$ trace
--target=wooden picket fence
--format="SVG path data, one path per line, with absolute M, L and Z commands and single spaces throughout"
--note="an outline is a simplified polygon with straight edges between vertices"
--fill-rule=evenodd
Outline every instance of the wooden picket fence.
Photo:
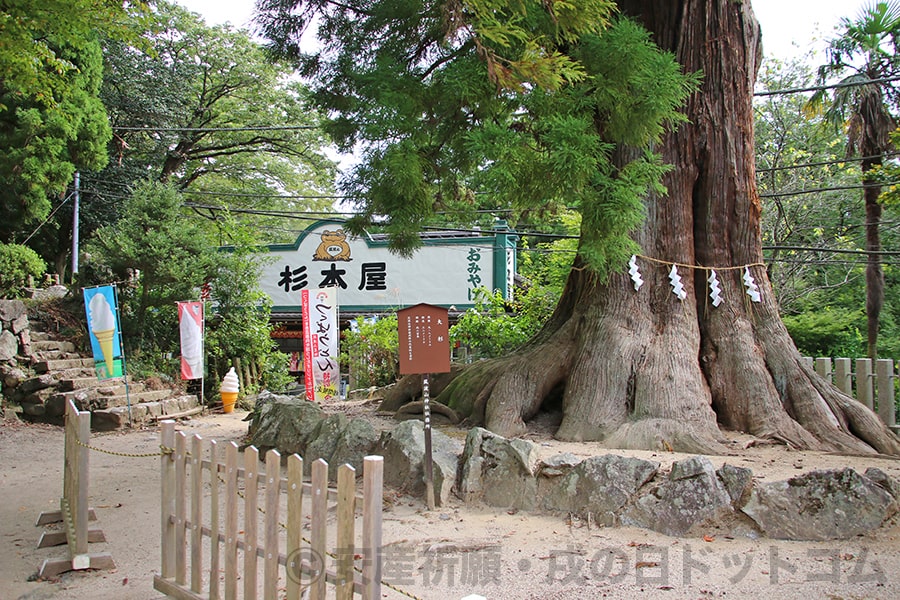
M 868 358 L 849 359 L 851 358 L 803 357 L 807 364 L 821 376 L 831 382 L 843 392 L 864 404 L 870 409 L 875 410 L 886 425 L 896 430 L 897 424 L 895 402 L 895 380 L 898 376 L 893 359 L 878 359 L 874 362 Z
M 357 496 L 355 468 L 345 464 L 337 470 L 337 491 L 328 489 L 328 465 L 322 458 L 311 463 L 311 483 L 303 482 L 303 459 L 295 453 L 287 458 L 286 477 L 282 477 L 281 455 L 273 449 L 265 454 L 264 472 L 260 472 L 259 452 L 252 446 L 245 449 L 241 469 L 238 448 L 234 442 L 224 443 L 224 454 L 214 440 L 206 442 L 197 434 L 188 439 L 184 432 L 175 432 L 175 422 L 163 421 L 161 432 L 163 455 L 161 461 L 161 572 L 154 577 L 154 589 L 178 600 L 256 598 L 298 600 L 307 589 L 310 600 L 323 600 L 330 585 L 337 600 L 351 599 L 357 593 L 367 600 L 381 599 L 381 545 L 383 456 L 369 456 L 364 459 L 362 496 Z M 333 551 L 327 551 L 328 517 L 332 508 L 337 516 Z M 362 504 L 362 528 L 359 542 L 356 533 L 356 501 Z M 282 525 L 279 516 L 286 513 L 286 524 Z M 308 541 L 302 534 L 306 528 L 310 532 Z M 354 558 L 362 558 L 358 568 Z
M 38 577 L 49 578 L 70 570 L 99 569 L 114 569 L 116 564 L 108 553 L 88 553 L 88 543 L 107 541 L 101 529 L 89 528 L 89 521 L 96 519 L 94 509 L 89 507 L 89 463 L 90 421 L 91 415 L 89 411 L 79 411 L 70 398 L 66 403 L 65 424 L 63 494 L 60 500 L 60 510 L 40 513 L 36 526 L 62 522 L 63 531 L 44 531 L 38 543 L 38 548 L 67 544 L 68 558 L 46 559 L 38 571 Z

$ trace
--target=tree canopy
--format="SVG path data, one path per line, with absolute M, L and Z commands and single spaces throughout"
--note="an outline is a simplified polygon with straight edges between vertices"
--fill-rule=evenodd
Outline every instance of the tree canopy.
M 328 129 L 342 149 L 357 148 L 363 160 L 342 184 L 345 194 L 355 200 L 358 214 L 350 226 L 358 230 L 377 221 L 389 235 L 393 249 L 409 254 L 420 243 L 416 233 L 437 213 L 451 213 L 461 220 L 488 206 L 512 207 L 516 212 L 551 212 L 572 206 L 582 214 L 584 255 L 593 269 L 604 271 L 623 264 L 635 246 L 628 235 L 642 218 L 641 198 L 666 169 L 650 149 L 666 128 L 684 120 L 677 109 L 697 82 L 667 54 L 658 50 L 643 29 L 631 20 L 615 17 L 612 2 L 592 0 L 551 6 L 544 3 L 427 3 L 399 1 L 334 3 L 269 0 L 259 4 L 259 22 L 275 53 L 297 61 L 300 73 L 310 79 L 315 101 L 332 116 Z M 304 55 L 299 38 L 316 13 L 320 50 Z
M 111 134 L 105 111 L 99 95 L 102 78 L 101 35 L 127 37 L 125 22 L 139 12 L 140 4 L 130 12 L 117 0 L 48 0 L 37 5 L 31 1 L 11 0 L 0 9 L 0 124 L 0 241 L 11 241 L 24 231 L 40 223 L 51 212 L 51 199 L 64 193 L 76 169 L 100 169 L 107 163 L 106 146 Z
M 328 142 L 321 130 L 322 115 L 309 104 L 307 88 L 291 77 L 289 68 L 267 61 L 260 46 L 244 31 L 237 31 L 228 26 L 207 26 L 199 16 L 171 3 L 158 2 L 149 17 L 150 28 L 142 44 L 134 45 L 111 39 L 105 43 L 106 74 L 102 93 L 115 135 L 110 151 L 113 161 L 105 171 L 86 183 L 96 194 L 92 201 L 101 206 L 111 206 L 132 182 L 148 176 L 170 182 L 186 193 L 186 200 L 197 204 L 257 210 L 305 211 L 326 210 L 333 200 L 334 163 L 324 155 Z
M 866 272 L 866 303 L 868 356 L 873 359 L 877 357 L 881 310 L 884 303 L 884 275 L 880 253 L 882 207 L 879 201 L 881 189 L 874 175 L 891 146 L 890 134 L 896 126 L 895 116 L 900 105 L 900 97 L 889 82 L 900 73 L 900 54 L 896 43 L 900 34 L 900 3 L 893 1 L 870 2 L 856 17 L 842 19 L 839 34 L 829 42 L 827 62 L 819 68 L 819 82 L 824 83 L 834 76 L 842 76 L 841 85 L 829 91 L 823 88 L 814 94 L 809 107 L 824 107 L 827 121 L 837 128 L 847 131 L 847 154 L 861 157 L 862 180 L 865 185 L 866 250 L 870 251 Z

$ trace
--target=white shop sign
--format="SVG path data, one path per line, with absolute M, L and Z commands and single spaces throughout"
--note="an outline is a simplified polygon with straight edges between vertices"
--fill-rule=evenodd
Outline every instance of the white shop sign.
M 485 235 L 450 237 L 425 237 L 423 246 L 410 258 L 403 258 L 389 251 L 386 240 L 376 240 L 369 236 L 354 237 L 345 232 L 339 223 L 321 221 L 312 225 L 292 244 L 268 246 L 268 252 L 274 260 L 264 265 L 261 276 L 261 288 L 273 301 L 273 312 L 300 312 L 301 290 L 336 286 L 340 311 L 361 312 L 391 311 L 421 303 L 427 303 L 464 310 L 474 305 L 474 290 L 479 287 L 499 290 L 508 298 L 515 269 L 514 253 L 516 238 L 502 222 Z

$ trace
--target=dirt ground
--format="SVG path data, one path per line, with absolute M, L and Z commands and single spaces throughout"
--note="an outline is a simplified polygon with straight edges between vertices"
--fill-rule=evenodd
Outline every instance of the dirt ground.
M 476 593 L 491 599 L 630 598 L 636 596 L 671 599 L 742 598 L 777 595 L 779 600 L 820 598 L 843 599 L 900 599 L 900 526 L 897 518 L 875 533 L 850 540 L 812 543 L 768 540 L 713 531 L 701 538 L 675 538 L 635 528 L 601 528 L 561 516 L 527 514 L 485 507 L 466 507 L 457 500 L 430 513 L 422 500 L 387 491 L 384 516 L 384 579 L 410 595 L 383 587 L 383 598 L 457 599 Z M 57 509 L 62 490 L 63 430 L 57 427 L 5 421 L 0 426 L 0 600 L 153 599 L 163 597 L 151 587 L 153 574 L 159 570 L 159 458 L 125 458 L 99 452 L 91 452 L 90 497 L 99 519 L 93 524 L 104 531 L 108 542 L 91 545 L 91 552 L 108 552 L 118 565 L 114 571 L 72 572 L 50 581 L 32 580 L 43 560 L 65 556 L 64 547 L 36 549 L 42 528 L 34 526 L 39 513 Z M 900 481 L 900 461 L 888 458 L 856 457 L 792 451 L 781 446 L 753 445 L 749 437 L 733 436 L 731 455 L 709 457 L 717 467 L 724 463 L 751 468 L 759 481 L 776 481 L 818 468 L 853 467 L 861 473 L 875 465 Z M 246 433 L 245 412 L 213 414 L 181 422 L 178 429 L 211 439 L 240 441 Z M 685 457 L 679 454 L 607 450 L 596 444 L 561 443 L 538 429 L 528 437 L 539 443 L 545 456 L 567 451 L 583 457 L 614 452 L 670 463 Z M 160 444 L 156 427 L 92 436 L 92 445 L 112 451 L 135 454 L 155 452 Z M 373 411 L 373 403 L 359 402 L 343 407 L 355 416 Z M 442 430 L 461 440 L 466 432 L 450 426 Z M 392 422 L 373 416 L 382 428 Z

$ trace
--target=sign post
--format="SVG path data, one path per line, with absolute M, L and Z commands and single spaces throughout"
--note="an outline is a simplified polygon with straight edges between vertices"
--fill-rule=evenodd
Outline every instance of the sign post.
M 398 311 L 398 332 L 400 352 L 400 374 L 423 374 L 423 407 L 425 443 L 424 472 L 427 505 L 429 510 L 434 510 L 435 506 L 433 471 L 429 386 L 428 378 L 430 373 L 450 373 L 450 355 L 448 309 L 423 303 Z

